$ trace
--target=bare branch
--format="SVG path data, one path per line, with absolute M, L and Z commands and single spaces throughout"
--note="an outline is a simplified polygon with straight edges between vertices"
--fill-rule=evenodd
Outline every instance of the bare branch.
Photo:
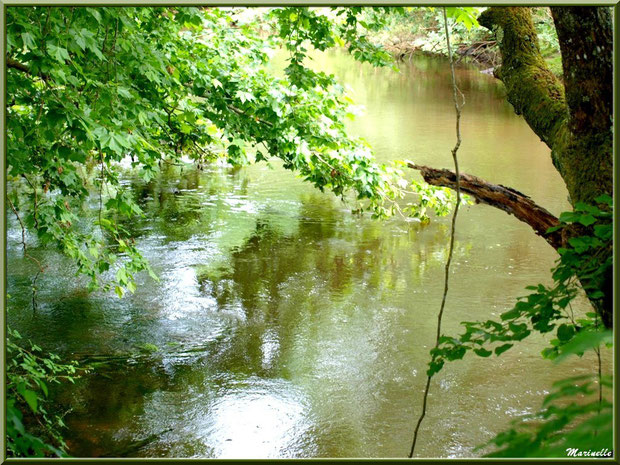
M 542 237 L 557 250 L 562 244 L 562 234 L 558 231 L 549 234 L 545 233 L 549 228 L 559 225 L 559 219 L 542 207 L 538 205 L 526 195 L 514 189 L 500 185 L 493 184 L 473 175 L 461 173 L 459 177 L 459 182 L 461 191 L 472 196 L 479 202 L 501 209 L 532 227 L 536 233 Z M 456 185 L 456 177 L 454 172 L 446 169 L 437 169 L 425 166 L 408 163 L 409 168 L 420 171 L 425 181 L 430 184 L 454 189 Z

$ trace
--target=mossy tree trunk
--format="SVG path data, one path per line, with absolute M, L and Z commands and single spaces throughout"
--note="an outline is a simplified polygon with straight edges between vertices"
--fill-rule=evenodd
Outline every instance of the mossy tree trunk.
M 612 21 L 610 7 L 551 7 L 562 56 L 563 82 L 549 70 L 540 51 L 530 9 L 526 7 L 492 7 L 482 13 L 479 19 L 480 24 L 496 33 L 502 58 L 502 65 L 494 73 L 505 85 L 508 99 L 517 114 L 521 114 L 532 129 L 551 149 L 552 160 L 565 182 L 572 205 L 578 202 L 593 203 L 600 194 L 613 194 L 613 104 Z M 613 326 L 613 266 L 606 269 L 605 298 L 593 302 L 606 327 Z
M 517 114 L 521 114 L 533 130 L 552 149 L 552 160 L 565 182 L 570 196 L 571 203 L 582 202 L 592 203 L 596 197 L 604 193 L 611 194 L 613 189 L 612 150 L 613 137 L 612 102 L 612 24 L 609 7 L 551 7 L 562 54 L 564 84 L 549 70 L 541 54 L 530 10 L 526 7 L 492 7 L 482 13 L 479 19 L 481 25 L 496 32 L 502 56 L 502 66 L 496 70 L 496 75 L 505 85 L 509 101 Z

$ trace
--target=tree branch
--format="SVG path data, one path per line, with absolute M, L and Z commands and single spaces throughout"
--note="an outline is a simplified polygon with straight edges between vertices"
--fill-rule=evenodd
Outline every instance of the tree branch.
M 28 66 L 20 62 L 13 59 L 6 57 L 6 63 L 7 69 L 10 68 L 18 70 L 22 72 L 31 76 L 36 76 Z M 46 81 L 49 79 L 49 75 L 41 73 L 37 76 Z
M 460 191 L 470 195 L 477 201 L 500 209 L 514 216 L 521 221 L 529 225 L 536 233 L 542 237 L 557 250 L 562 244 L 562 234 L 558 231 L 550 234 L 546 234 L 547 228 L 559 225 L 559 220 L 547 210 L 533 202 L 531 198 L 511 188 L 490 183 L 478 177 L 462 172 L 459 177 Z M 424 179 L 428 184 L 455 189 L 457 184 L 455 172 L 445 169 L 437 169 L 425 166 L 408 163 L 409 168 L 420 171 Z
M 28 74 L 31 74 L 29 67 L 17 61 L 10 58 L 6 58 L 6 64 L 7 68 L 11 68 L 16 69 Z

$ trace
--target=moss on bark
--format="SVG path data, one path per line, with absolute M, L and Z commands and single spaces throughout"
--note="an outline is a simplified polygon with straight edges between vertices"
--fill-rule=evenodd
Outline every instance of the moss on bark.
M 551 149 L 552 161 L 564 180 L 573 205 L 579 202 L 593 203 L 599 195 L 613 193 L 613 78 L 611 13 L 608 7 L 551 7 L 562 53 L 564 83 L 560 82 L 548 68 L 540 52 L 530 10 L 526 7 L 491 7 L 480 15 L 479 21 L 482 26 L 496 32 L 503 63 L 495 74 L 505 84 L 508 99 L 517 114 L 522 114 L 532 129 Z M 613 295 L 610 288 L 602 301 L 593 302 L 607 327 L 611 327 L 613 318 Z M 613 268 L 606 271 L 608 281 L 612 282 Z
M 596 197 L 604 193 L 610 194 L 613 188 L 612 151 L 611 82 L 610 34 L 608 30 L 611 24 L 608 12 L 600 7 L 559 7 L 554 9 L 554 17 L 560 40 L 568 101 L 565 95 L 565 86 L 548 68 L 541 54 L 529 7 L 491 7 L 480 15 L 480 25 L 497 32 L 503 63 L 495 74 L 506 86 L 508 99 L 517 114 L 522 114 L 532 129 L 552 150 L 552 160 L 565 182 L 572 202 L 593 202 Z
M 562 84 L 548 68 L 540 52 L 536 33 L 529 9 L 524 7 L 489 8 L 480 16 L 479 21 L 483 26 L 498 32 L 498 40 L 502 57 L 502 65 L 496 72 L 497 77 L 502 80 L 506 87 L 508 99 L 517 114 L 522 114 L 534 132 L 551 148 L 558 133 L 566 123 L 569 115 Z

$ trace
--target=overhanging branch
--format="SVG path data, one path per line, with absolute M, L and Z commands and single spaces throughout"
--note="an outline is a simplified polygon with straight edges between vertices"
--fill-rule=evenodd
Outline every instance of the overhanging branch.
M 559 225 L 559 220 L 547 210 L 533 202 L 531 198 L 511 188 L 490 183 L 478 177 L 469 174 L 461 173 L 459 179 L 460 188 L 461 192 L 471 195 L 477 201 L 500 209 L 514 216 L 521 221 L 527 224 L 557 250 L 562 244 L 562 237 L 559 231 L 547 234 L 548 228 Z M 420 171 L 425 181 L 431 185 L 447 187 L 452 189 L 456 189 L 456 176 L 454 172 L 446 169 L 437 169 L 430 167 L 408 163 L 409 168 Z
M 10 58 L 6 58 L 6 64 L 7 68 L 11 68 L 19 70 L 28 74 L 30 74 L 30 69 L 24 64 Z
M 6 65 L 7 69 L 11 68 L 22 72 L 31 76 L 37 77 L 37 76 L 45 81 L 49 80 L 49 75 L 44 73 L 40 73 L 37 75 L 33 72 L 29 66 L 16 60 L 7 57 L 6 61 Z

